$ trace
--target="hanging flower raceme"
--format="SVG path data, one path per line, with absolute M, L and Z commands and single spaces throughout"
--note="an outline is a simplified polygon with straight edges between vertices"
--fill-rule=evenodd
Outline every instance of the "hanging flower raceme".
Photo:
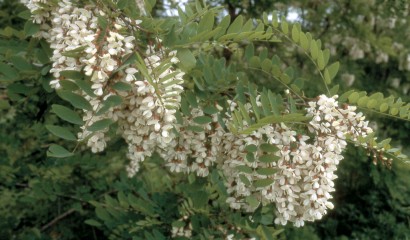
M 175 124 L 175 130 L 171 133 L 174 137 L 172 142 L 170 142 L 168 147 L 162 147 L 159 152 L 162 158 L 166 161 L 168 166 L 172 172 L 186 172 L 184 173 L 195 172 L 199 176 L 206 177 L 209 173 L 210 167 L 216 163 L 219 157 L 221 157 L 221 145 L 223 134 L 221 131 L 221 127 L 218 123 L 216 113 L 208 117 L 200 108 L 195 108 L 191 110 L 191 115 L 183 118 L 183 122 L 180 124 Z M 200 124 L 196 123 L 194 119 L 202 119 L 209 119 L 208 123 Z
M 119 18 L 113 19 L 105 26 L 99 26 L 97 17 L 107 15 L 92 4 L 82 8 L 78 7 L 70 0 L 65 0 L 58 3 L 32 0 L 23 2 L 32 11 L 35 22 L 41 24 L 42 31 L 36 36 L 47 39 L 53 51 L 51 72 L 55 78 L 49 84 L 57 90 L 62 89 L 61 81 L 72 81 L 64 76 L 67 71 L 82 71 L 89 79 L 91 84 L 90 91 L 78 90 L 73 93 L 84 98 L 90 105 L 83 110 L 83 120 L 85 124 L 81 127 L 82 131 L 78 135 L 80 141 L 85 140 L 93 152 L 100 152 L 104 150 L 109 139 L 106 135 L 107 127 L 93 131 L 88 128 L 96 123 L 107 120 L 119 123 L 118 131 L 130 146 L 128 156 L 131 160 L 128 170 L 131 177 L 138 170 L 140 162 L 158 149 L 166 149 L 173 138 L 171 131 L 175 122 L 175 113 L 179 106 L 184 72 L 173 69 L 172 64 L 178 62 L 175 50 L 164 57 L 165 49 L 156 52 L 152 46 L 148 46 L 143 60 L 147 70 L 148 76 L 140 75 L 137 79 L 138 66 L 132 63 L 125 65 L 125 61 L 136 49 L 135 37 L 127 32 L 127 26 L 132 20 Z M 124 91 L 113 88 L 118 82 L 130 87 L 130 91 Z M 134 21 L 137 26 L 141 21 Z M 166 58 L 169 63 L 163 64 Z
M 151 79 L 137 80 L 127 79 L 136 84 L 132 91 L 126 96 L 122 111 L 124 117 L 119 122 L 122 135 L 128 144 L 128 157 L 132 160 L 127 169 L 129 176 L 133 176 L 139 169 L 140 162 L 151 156 L 154 151 L 168 151 L 173 144 L 175 136 L 172 131 L 176 120 L 175 113 L 179 106 L 181 100 L 180 96 L 183 90 L 182 84 L 184 72 L 172 69 L 172 64 L 165 65 L 165 68 L 160 75 L 154 74 L 154 69 L 161 65 L 161 55 L 149 50 L 146 55 L 151 55 L 144 60 L 148 69 L 148 73 L 152 75 Z M 171 52 L 169 56 L 172 61 L 176 61 L 175 52 Z M 131 72 L 138 70 L 132 70 Z
M 340 108 L 336 100 L 337 96 L 331 98 L 321 95 L 317 101 L 308 102 L 307 115 L 312 119 L 307 126 L 310 133 L 303 134 L 300 129 L 293 129 L 283 123 L 267 125 L 248 135 L 234 135 L 228 133 L 224 135 L 224 150 L 227 156 L 223 166 L 224 172 L 228 180 L 227 184 L 228 192 L 232 195 L 226 200 L 233 209 L 243 208 L 247 211 L 252 211 L 261 204 L 275 203 L 277 211 L 275 223 L 284 225 L 288 222 L 293 222 L 295 226 L 303 226 L 305 221 L 312 221 L 320 219 L 327 213 L 327 209 L 333 209 L 331 192 L 335 191 L 334 186 L 335 172 L 339 163 L 343 158 L 342 153 L 346 146 L 346 135 L 355 141 L 360 137 L 365 137 L 372 132 L 362 114 L 355 112 L 356 108 L 346 105 Z M 245 104 L 246 111 L 252 112 L 251 104 Z M 235 110 L 236 105 L 230 104 Z

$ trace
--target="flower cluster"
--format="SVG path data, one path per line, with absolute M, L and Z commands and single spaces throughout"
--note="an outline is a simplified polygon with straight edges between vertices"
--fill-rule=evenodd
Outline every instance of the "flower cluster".
M 207 176 L 209 173 L 209 167 L 215 163 L 220 153 L 220 144 L 222 140 L 221 131 L 217 131 L 221 129 L 221 128 L 217 122 L 217 115 L 207 116 L 200 108 L 195 108 L 191 110 L 191 115 L 183 118 L 183 123 L 175 125 L 174 140 L 170 143 L 168 148 L 164 148 L 159 151 L 160 154 L 167 163 L 166 165 L 174 172 L 182 172 L 187 173 L 192 172 L 196 172 L 198 176 Z M 202 119 L 201 118 L 207 119 L 210 121 L 202 124 L 195 122 L 195 119 Z
M 14 108 L 9 108 L 6 113 L 4 110 L 1 112 L 0 119 L 0 124 L 2 124 L 12 120 L 16 117 L 16 109 Z
M 176 122 L 175 113 L 181 100 L 181 92 L 183 91 L 182 82 L 184 73 L 179 71 L 173 71 L 169 66 L 164 72 L 157 76 L 154 73 L 151 84 L 146 78 L 142 81 L 129 80 L 135 82 L 135 88 L 125 98 L 125 102 L 121 111 L 123 117 L 119 120 L 121 134 L 128 144 L 129 151 L 128 156 L 131 162 L 127 169 L 129 176 L 133 176 L 139 169 L 140 162 L 151 156 L 154 151 L 162 151 L 166 152 L 170 147 L 175 137 L 173 129 Z M 154 54 L 144 60 L 148 67 L 149 74 L 153 74 L 152 70 L 161 64 L 161 59 L 159 55 Z M 172 61 L 177 61 L 173 51 L 170 55 Z M 173 77 L 169 78 L 168 76 L 176 73 Z
M 171 232 L 172 234 L 172 238 L 181 237 L 189 238 L 192 237 L 192 225 L 188 216 L 184 216 L 178 220 L 175 224 L 173 224 Z
M 128 170 L 131 176 L 139 169 L 139 163 L 149 156 L 158 148 L 163 149 L 167 148 L 173 137 L 171 130 L 175 121 L 175 113 L 179 106 L 184 73 L 178 70 L 174 70 L 172 64 L 178 62 L 175 52 L 165 53 L 165 49 L 157 49 L 150 44 L 144 53 L 146 57 L 143 60 L 146 67 L 147 75 L 140 74 L 137 65 L 126 63 L 127 59 L 134 51 L 138 51 L 134 36 L 129 34 L 128 25 L 138 26 L 140 22 L 125 18 L 110 19 L 105 13 L 93 5 L 78 7 L 70 0 L 62 0 L 57 5 L 54 1 L 38 0 L 21 1 L 31 10 L 34 22 L 41 24 L 42 31 L 36 36 L 45 38 L 53 51 L 51 72 L 54 78 L 49 84 L 57 90 L 62 88 L 62 81 L 69 81 L 78 84 L 75 80 L 64 77 L 64 71 L 82 71 L 89 78 L 91 93 L 82 88 L 74 93 L 81 96 L 89 102 L 91 109 L 83 109 L 83 119 L 85 123 L 78 135 L 80 140 L 85 140 L 94 153 L 104 151 L 108 140 L 106 133 L 108 128 L 89 132 L 88 127 L 99 121 L 106 119 L 117 121 L 119 125 L 118 130 L 129 145 L 128 157 L 132 160 Z M 129 91 L 118 90 L 113 87 L 119 83 L 130 87 Z M 107 23 L 102 26 L 98 22 L 99 17 L 107 19 Z M 110 106 L 114 99 L 121 102 Z M 163 64 L 167 60 L 168 64 Z
M 349 135 L 354 142 L 360 137 L 365 137 L 373 131 L 367 126 L 368 122 L 364 120 L 362 113 L 355 113 L 356 108 L 351 106 L 339 107 L 336 97 L 330 98 L 322 95 L 315 101 L 310 102 L 307 111 L 307 116 L 313 118 L 308 124 L 308 132 L 303 133 L 293 129 L 283 123 L 270 125 L 263 127 L 249 135 L 235 136 L 231 134 L 225 134 L 224 143 L 224 150 L 227 155 L 223 168 L 228 180 L 227 184 L 228 192 L 232 195 L 227 200 L 231 207 L 235 209 L 243 208 L 247 211 L 252 211 L 260 204 L 275 203 L 277 210 L 275 223 L 284 225 L 288 222 L 293 222 L 295 226 L 303 226 L 305 221 L 312 221 L 320 219 L 326 214 L 327 210 L 333 208 L 331 192 L 335 191 L 334 186 L 335 172 L 339 163 L 343 158 L 342 153 L 346 146 L 346 135 Z M 249 104 L 247 110 L 252 111 Z

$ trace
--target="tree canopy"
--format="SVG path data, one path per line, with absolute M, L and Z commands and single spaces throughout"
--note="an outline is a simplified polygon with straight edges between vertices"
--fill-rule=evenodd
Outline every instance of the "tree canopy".
M 408 3 L 404 1 L 358 0 L 328 1 L 189 1 L 180 5 L 178 1 L 132 0 L 2 0 L 0 4 L 0 169 L 0 237 L 7 239 L 245 239 L 402 239 L 410 236 L 409 225 L 410 169 L 407 155 L 410 123 L 409 82 L 410 60 Z

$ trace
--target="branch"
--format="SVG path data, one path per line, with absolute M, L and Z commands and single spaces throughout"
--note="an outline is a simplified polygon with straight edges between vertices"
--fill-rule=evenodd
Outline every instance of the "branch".
M 58 222 L 76 211 L 74 210 L 76 209 L 72 208 L 62 214 L 56 217 L 51 221 L 45 225 L 41 227 L 41 231 L 44 231 L 50 227 L 54 225 Z
M 70 209 L 56 217 L 51 221 L 45 225 L 41 227 L 41 231 L 44 231 L 66 217 L 75 212 L 76 209 L 72 208 Z M 84 206 L 87 204 L 89 204 L 89 202 L 79 198 L 64 195 L 56 194 L 57 195 L 55 196 L 68 198 L 73 199 L 82 202 L 82 206 Z M 102 197 L 107 194 L 111 194 L 116 192 L 119 190 L 111 190 L 109 191 L 104 193 L 97 197 L 98 198 Z

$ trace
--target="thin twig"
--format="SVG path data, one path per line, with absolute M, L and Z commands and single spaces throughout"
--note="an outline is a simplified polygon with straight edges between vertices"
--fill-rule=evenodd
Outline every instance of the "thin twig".
M 45 225 L 41 227 L 41 231 L 44 231 L 54 225 L 61 220 L 70 215 L 76 211 L 76 209 L 72 208 L 61 214 L 59 215 Z M 90 203 L 80 198 L 69 196 L 58 194 L 56 194 L 56 196 L 61 197 L 68 198 L 82 202 L 82 207 Z M 98 196 L 97 198 L 99 198 L 107 194 L 111 194 L 117 192 L 117 190 L 111 190 L 109 191 L 104 193 Z
M 41 231 L 44 231 L 54 225 L 61 220 L 75 212 L 75 210 L 76 209 L 72 208 L 62 214 L 56 217 L 51 221 L 45 225 L 41 227 Z

